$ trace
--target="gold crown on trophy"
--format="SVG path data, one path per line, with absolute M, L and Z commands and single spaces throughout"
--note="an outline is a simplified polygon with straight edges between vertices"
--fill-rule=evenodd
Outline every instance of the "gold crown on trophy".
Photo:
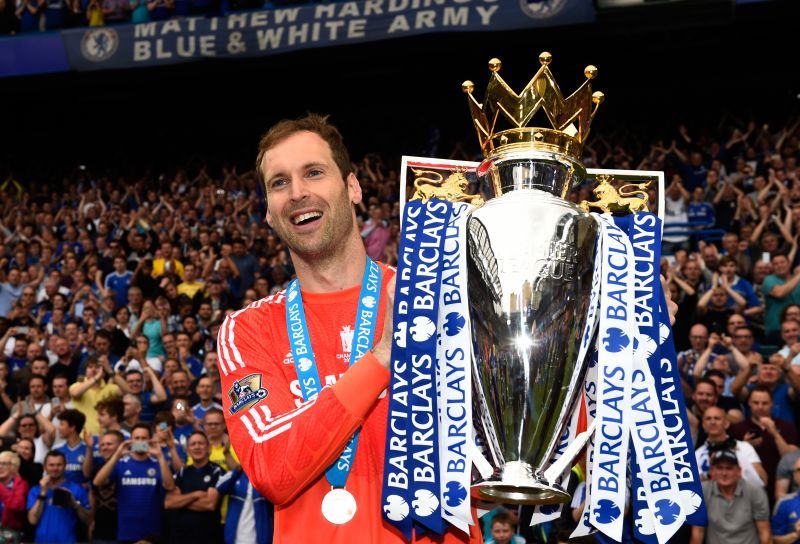
M 500 76 L 501 61 L 495 57 L 489 61 L 489 69 L 492 73 L 482 105 L 473 97 L 474 83 L 466 80 L 462 85 L 462 90 L 467 94 L 471 113 L 481 147 L 486 157 L 502 152 L 531 149 L 537 149 L 568 155 L 579 162 L 582 154 L 582 146 L 588 135 L 591 123 L 604 96 L 602 92 L 591 92 L 591 80 L 597 76 L 597 68 L 591 64 L 584 69 L 586 80 L 570 97 L 564 98 L 549 67 L 553 56 L 546 51 L 539 55 L 540 68 L 519 95 Z M 553 128 L 530 127 L 526 126 L 540 109 L 545 112 Z M 501 115 L 513 126 L 509 129 L 498 130 L 497 124 Z

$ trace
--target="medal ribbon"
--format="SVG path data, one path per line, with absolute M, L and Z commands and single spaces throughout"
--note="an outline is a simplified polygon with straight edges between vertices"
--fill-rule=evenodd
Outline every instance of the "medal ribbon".
M 321 381 L 312 347 L 303 306 L 302 297 L 298 280 L 294 279 L 286 289 L 286 311 L 287 329 L 292 354 L 303 398 L 306 401 L 317 396 L 322 388 Z M 367 256 L 355 321 L 355 328 L 349 363 L 349 367 L 366 354 L 373 344 L 377 321 L 380 298 L 381 280 L 380 266 Z M 333 488 L 344 488 L 353 463 L 358 441 L 358 429 L 345 447 L 341 455 L 326 471 L 326 477 Z

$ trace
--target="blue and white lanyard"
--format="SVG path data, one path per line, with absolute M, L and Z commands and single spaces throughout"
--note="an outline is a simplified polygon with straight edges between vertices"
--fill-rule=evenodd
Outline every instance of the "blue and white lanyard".
M 286 309 L 287 331 L 295 367 L 298 377 L 303 399 L 307 401 L 318 394 L 322 387 L 320 376 L 311 344 L 298 280 L 294 279 L 286 289 Z M 380 266 L 367 256 L 366 266 L 361 288 L 355 322 L 355 327 L 349 364 L 351 366 L 373 346 L 380 299 L 381 279 Z M 353 462 L 358 440 L 357 430 L 337 460 L 326 470 L 326 476 L 332 487 L 344 487 Z

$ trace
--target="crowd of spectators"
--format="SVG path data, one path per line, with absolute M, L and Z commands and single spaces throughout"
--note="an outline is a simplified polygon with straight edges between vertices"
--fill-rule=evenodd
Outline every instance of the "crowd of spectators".
M 180 17 L 215 16 L 222 16 L 232 12 L 260 9 L 271 9 L 306 5 L 320 2 L 313 0 L 0 0 L 0 35 L 62 30 L 66 28 L 108 26 L 129 23 L 142 23 Z
M 264 192 L 255 173 L 225 169 L 176 170 L 127 180 L 79 168 L 56 184 L 8 175 L 0 183 L 0 450 L 2 530 L 25 540 L 68 542 L 78 540 L 108 541 L 237 542 L 245 532 L 267 543 L 271 533 L 271 505 L 249 484 L 226 435 L 216 351 L 217 330 L 227 313 L 283 289 L 294 273 L 286 249 L 265 222 Z M 790 543 L 800 539 L 798 484 L 800 480 L 796 393 L 800 388 L 800 270 L 796 248 L 800 225 L 799 122 L 775 130 L 750 123 L 723 135 L 694 137 L 682 126 L 675 142 L 656 142 L 643 151 L 623 141 L 611 144 L 599 137 L 586 149 L 589 166 L 666 171 L 666 224 L 679 227 L 665 232 L 662 271 L 679 308 L 675 328 L 680 373 L 711 518 L 708 530 L 690 535 L 693 540 Z M 396 265 L 399 227 L 398 161 L 370 153 L 353 166 L 365 192 L 360 208 L 361 233 L 371 258 Z M 576 502 L 560 521 L 540 527 L 515 526 L 526 511 L 496 511 L 484 521 L 487 542 L 560 541 L 580 514 L 580 469 L 574 470 Z M 458 145 L 451 158 L 473 159 Z M 585 186 L 570 194 L 573 200 L 587 197 Z M 716 228 L 726 232 L 720 239 L 708 235 Z
M 48 542 L 92 541 L 236 542 L 258 535 L 258 543 L 271 538 L 271 506 L 250 484 L 230 446 L 224 419 L 216 350 L 217 330 L 227 313 L 284 288 L 294 272 L 286 250 L 265 222 L 264 194 L 254 174 L 225 169 L 220 178 L 212 178 L 204 168 L 190 176 L 181 170 L 169 174 L 170 181 L 110 179 L 81 169 L 57 186 L 6 176 L 0 185 L 0 438 L 4 452 L 0 462 L 2 529 L 27 541 Z M 363 236 L 373 258 L 396 263 L 398 224 L 397 171 L 388 169 L 381 158 L 371 154 L 355 166 L 364 188 Z

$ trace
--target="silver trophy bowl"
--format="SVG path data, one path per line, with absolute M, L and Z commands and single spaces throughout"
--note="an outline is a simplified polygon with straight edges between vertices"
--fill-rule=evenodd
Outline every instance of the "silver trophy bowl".
M 570 501 L 568 493 L 544 480 L 543 473 L 555 451 L 580 393 L 587 362 L 577 360 L 589 303 L 598 226 L 589 214 L 564 199 L 571 187 L 585 176 L 583 166 L 561 154 L 529 149 L 518 153 L 507 153 L 484 162 L 483 179 L 490 182 L 494 197 L 472 212 L 468 222 L 468 279 L 473 348 L 473 408 L 476 431 L 495 473 L 473 484 L 472 493 L 478 499 L 515 504 L 549 504 Z

